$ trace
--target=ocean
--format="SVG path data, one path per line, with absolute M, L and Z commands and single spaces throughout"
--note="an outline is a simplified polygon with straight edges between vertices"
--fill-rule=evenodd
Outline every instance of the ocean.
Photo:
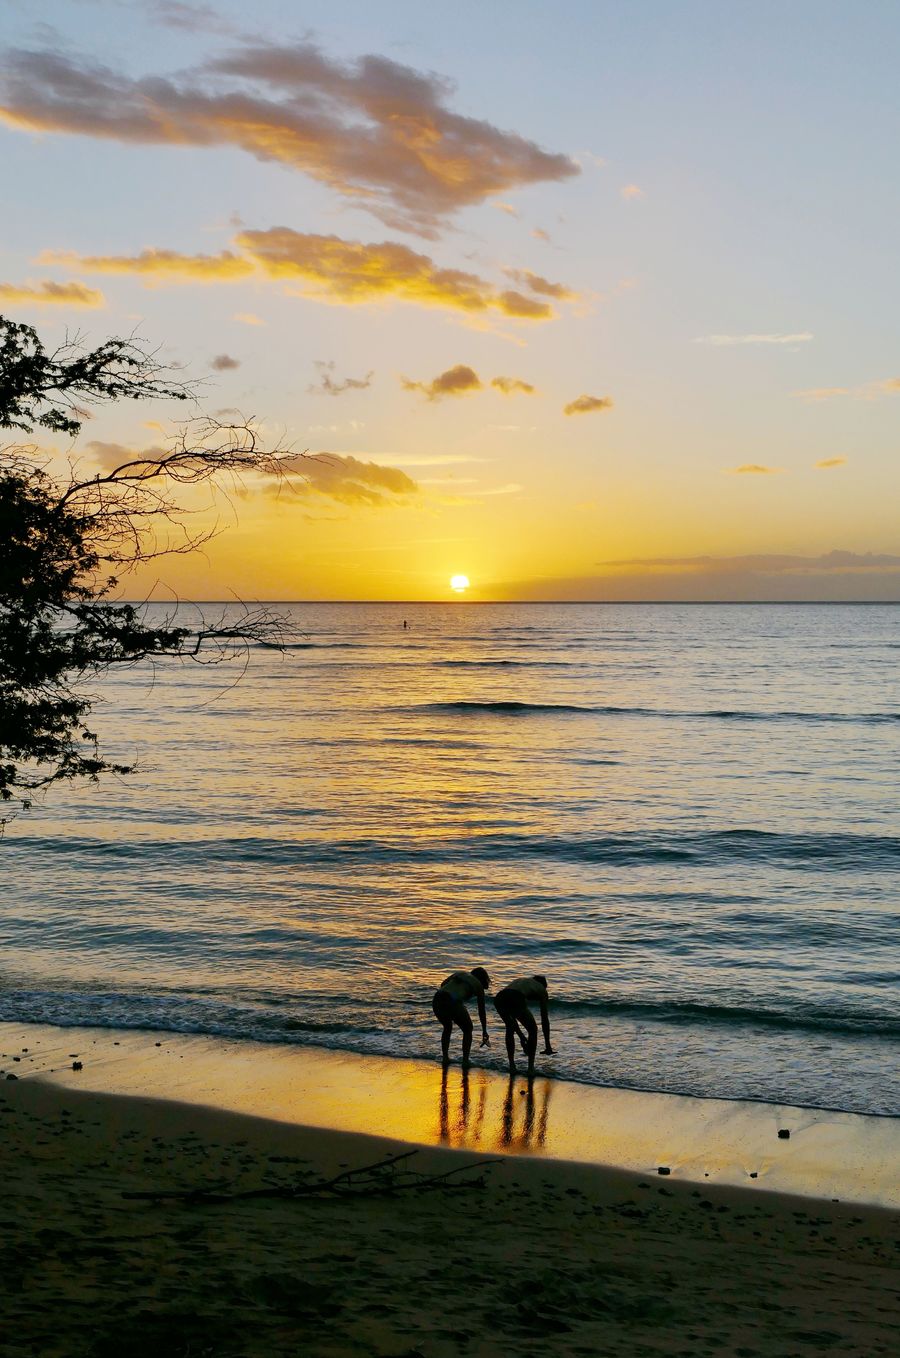
M 900 823 L 900 607 L 873 605 L 493 605 L 459 602 L 444 604 L 284 604 L 290 642 L 284 653 L 259 645 L 218 665 L 142 665 L 96 682 L 94 723 L 107 755 L 138 761 L 135 774 L 80 788 L 59 788 L 9 826 L 2 840 L 0 1019 L 111 1027 L 143 1027 L 437 1059 L 440 1031 L 431 1014 L 431 993 L 451 969 L 483 964 L 499 987 L 516 976 L 543 972 L 549 980 L 555 1057 L 538 1059 L 541 1071 L 582 1083 L 900 1114 Z M 501 1025 L 489 1005 L 492 1046 L 474 1059 L 498 1070 L 506 1065 Z

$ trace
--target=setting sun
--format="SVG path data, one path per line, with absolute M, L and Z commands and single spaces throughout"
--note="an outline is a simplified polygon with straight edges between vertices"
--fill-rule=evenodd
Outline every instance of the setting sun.
M 451 577 L 450 582 L 450 586 L 453 591 L 457 593 L 461 593 L 468 589 L 470 585 L 469 579 L 466 575 L 458 574 Z

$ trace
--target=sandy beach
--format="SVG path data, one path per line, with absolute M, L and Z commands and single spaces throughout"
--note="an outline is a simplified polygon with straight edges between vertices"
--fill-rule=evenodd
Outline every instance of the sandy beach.
M 439 1358 L 513 1350 L 540 1355 L 816 1355 L 832 1351 L 864 1358 L 894 1352 L 900 1313 L 900 1217 L 889 1209 L 706 1182 L 508 1153 L 472 1173 L 479 1186 L 451 1188 L 464 1175 L 427 1190 L 347 1197 L 332 1193 L 231 1200 L 230 1195 L 260 1189 L 291 1190 L 404 1151 L 403 1142 L 327 1127 L 310 1127 L 187 1103 L 72 1088 L 93 1061 L 60 1082 L 35 1068 L 35 1046 L 24 1042 L 16 1080 L 0 1082 L 4 1197 L 2 1354 L 4 1358 L 136 1355 L 382 1355 L 386 1358 Z M 409 1163 L 428 1176 L 486 1159 L 485 1152 L 432 1146 L 418 1148 Z M 227 1199 L 217 1202 L 130 1198 L 123 1194 L 213 1188 Z M 143 1033 L 130 1040 L 163 1063 L 163 1049 Z M 139 1060 L 123 1055 L 118 1070 L 140 1070 Z

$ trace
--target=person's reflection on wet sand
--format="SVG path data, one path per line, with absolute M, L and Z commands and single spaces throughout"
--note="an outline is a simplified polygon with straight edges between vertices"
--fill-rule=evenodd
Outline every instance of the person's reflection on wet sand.
M 487 1092 L 487 1083 L 483 1076 L 478 1078 L 477 1101 L 473 1125 L 470 1134 L 469 1125 L 472 1104 L 470 1074 L 468 1069 L 460 1070 L 460 1082 L 459 1101 L 455 1116 L 451 1116 L 451 1103 L 448 1081 L 449 1072 L 445 1067 L 442 1072 L 439 1107 L 439 1138 L 442 1144 L 454 1145 L 477 1144 L 479 1140 L 484 1116 Z
M 534 1147 L 543 1148 L 546 1140 L 550 1098 L 552 1089 L 552 1081 L 546 1079 L 540 1082 L 528 1081 L 526 1087 L 517 1092 L 516 1079 L 511 1076 L 508 1083 L 502 1111 L 499 1145 L 509 1149 L 528 1150 Z M 517 1131 L 518 1109 L 522 1108 L 521 1129 Z M 535 1116 L 537 1112 L 537 1127 L 535 1131 Z

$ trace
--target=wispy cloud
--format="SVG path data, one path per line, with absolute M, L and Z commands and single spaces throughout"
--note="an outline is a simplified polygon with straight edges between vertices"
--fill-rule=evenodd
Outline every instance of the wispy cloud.
M 797 398 L 809 402 L 821 402 L 843 397 L 849 397 L 859 400 L 876 400 L 882 397 L 900 393 L 900 377 L 878 379 L 853 387 L 823 387 L 800 390 L 791 393 Z
M 215 255 L 188 255 L 169 250 L 148 248 L 133 256 L 77 256 L 68 252 L 46 251 L 38 258 L 41 263 L 63 264 L 90 272 L 109 274 L 135 274 L 153 282 L 207 283 L 239 281 L 250 276 L 265 276 L 316 300 L 348 305 L 395 299 L 408 303 L 450 309 L 473 316 L 493 312 L 512 320 L 548 320 L 556 314 L 551 304 L 512 289 L 501 288 L 471 272 L 438 266 L 430 257 L 395 241 L 371 244 L 277 227 L 266 230 L 245 230 L 234 239 L 238 253 L 228 250 Z
M 627 201 L 644 198 L 644 192 L 637 184 L 631 183 L 620 188 L 620 196 Z
M 79 256 L 73 252 L 46 250 L 39 255 L 36 262 L 42 265 L 60 265 L 83 269 L 90 273 L 118 274 L 143 276 L 153 282 L 177 281 L 218 282 L 245 278 L 256 271 L 253 260 L 226 250 L 214 255 L 201 254 L 189 255 L 166 249 L 147 248 L 132 256 Z
M 520 286 L 527 288 L 533 292 L 560 300 L 578 300 L 579 294 L 564 284 L 553 282 L 527 269 L 516 269 L 508 268 L 503 270 L 509 278 Z
M 240 367 L 240 360 L 237 359 L 225 353 L 216 356 L 211 360 L 210 365 L 212 369 L 219 372 L 233 370 Z
M 629 569 L 637 568 L 737 574 L 749 571 L 771 574 L 790 573 L 826 573 L 831 572 L 900 570 L 900 556 L 882 553 L 861 553 L 839 550 L 834 550 L 815 556 L 807 556 L 787 554 L 751 554 L 722 557 L 707 555 L 688 557 L 654 557 L 607 560 L 596 563 L 599 567 Z
M 430 402 L 450 396 L 460 396 L 483 389 L 483 384 L 473 369 L 466 364 L 458 364 L 440 374 L 429 382 L 420 382 L 401 377 L 401 383 L 405 390 L 422 392 Z
M 568 416 L 606 411 L 613 408 L 614 402 L 610 396 L 599 397 L 583 394 L 564 406 L 563 413 Z
M 696 338 L 695 343 L 704 344 L 721 347 L 750 345 L 752 346 L 769 345 L 779 346 L 800 344 L 812 341 L 815 337 L 810 331 L 790 333 L 713 334 Z
M 220 32 L 229 26 L 223 21 L 223 17 L 206 4 L 186 3 L 186 0 L 149 0 L 150 13 L 162 25 L 175 29 L 191 32 L 199 32 L 213 30 Z
M 314 365 L 319 369 L 320 377 L 319 381 L 308 386 L 307 391 L 312 394 L 325 394 L 331 396 L 338 396 L 350 391 L 367 389 L 371 386 L 375 371 L 369 371 L 364 378 L 354 378 L 350 377 L 335 381 L 334 374 L 336 365 L 334 360 L 326 361 L 317 360 Z
M 816 469 L 831 469 L 846 465 L 848 459 L 843 456 L 838 456 L 819 460 L 815 464 Z
M 303 499 L 315 496 L 327 498 L 344 505 L 374 508 L 395 506 L 409 502 L 419 491 L 418 483 L 399 467 L 362 460 L 348 453 L 301 453 L 281 461 L 283 475 L 257 478 L 246 485 L 243 492 L 250 495 L 255 489 L 271 496 Z M 169 451 L 162 444 L 139 449 L 118 442 L 93 440 L 85 446 L 93 462 L 103 470 L 110 470 L 129 462 L 155 462 Z
M 567 155 L 549 153 L 525 137 L 452 111 L 447 103 L 454 90 L 450 81 L 373 54 L 348 63 L 332 60 L 311 43 L 287 44 L 252 41 L 194 70 L 174 76 L 131 77 L 117 70 L 50 50 L 12 50 L 3 63 L 0 115 L 10 126 L 32 130 L 80 134 L 134 144 L 206 147 L 234 145 L 262 161 L 272 161 L 306 174 L 392 226 L 433 237 L 452 213 L 527 184 L 567 179 L 581 170 Z M 197 21 L 199 8 L 169 3 L 170 20 Z
M 402 467 L 438 467 L 458 465 L 484 464 L 492 460 L 478 456 L 466 454 L 454 453 L 450 454 L 390 454 L 390 464 Z M 387 465 L 384 461 L 377 465 Z
M 90 440 L 86 445 L 86 449 L 93 462 L 103 471 L 110 471 L 129 463 L 153 463 L 166 456 L 168 450 L 163 445 L 154 445 L 140 450 L 116 441 Z
M 753 463 L 748 463 L 729 469 L 730 474 L 739 475 L 771 475 L 780 473 L 782 469 L 765 465 Z
M 266 323 L 263 319 L 253 313 L 239 312 L 234 315 L 233 319 L 242 324 L 256 327 L 265 325 Z
M 841 387 L 820 387 L 796 391 L 791 395 L 809 402 L 822 402 L 840 396 L 846 396 L 851 394 L 850 389 Z
M 345 505 L 371 508 L 382 508 L 404 503 L 418 493 L 419 486 L 408 474 L 398 468 L 361 460 L 349 454 L 337 453 L 304 454 L 297 459 L 292 469 L 294 474 L 285 482 L 276 483 L 274 494 L 286 491 L 294 497 L 323 496 Z
M 497 376 L 491 379 L 491 386 L 506 395 L 521 394 L 533 394 L 537 391 L 534 385 L 521 379 L 505 376 Z
M 0 283 L 0 301 L 10 305 L 54 305 L 96 308 L 105 305 L 104 294 L 77 281 L 63 283 L 44 281 L 38 283 L 14 284 Z

